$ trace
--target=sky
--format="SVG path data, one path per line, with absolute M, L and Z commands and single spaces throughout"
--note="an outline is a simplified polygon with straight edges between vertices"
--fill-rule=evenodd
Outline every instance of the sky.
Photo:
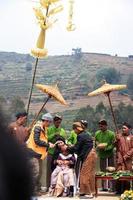
M 47 31 L 46 38 L 46 44 L 45 46 L 48 50 L 48 55 L 58 55 L 71 54 L 72 48 L 82 48 L 82 52 L 104 53 L 113 55 L 117 54 L 119 56 L 127 56 L 133 54 L 133 0 L 75 0 L 74 6 L 74 10 L 73 21 L 76 26 L 76 30 L 72 32 L 69 32 L 66 30 L 68 14 L 68 0 L 61 0 L 62 5 L 64 6 L 64 10 L 60 14 L 53 16 L 59 20 Z M 33 8 L 39 5 L 39 0 L 0 0 L 0 25 L 1 29 L 0 34 L 0 51 L 16 52 L 21 53 L 30 53 L 31 49 L 35 47 L 36 42 L 38 35 L 40 29 L 35 17 L 34 13 Z

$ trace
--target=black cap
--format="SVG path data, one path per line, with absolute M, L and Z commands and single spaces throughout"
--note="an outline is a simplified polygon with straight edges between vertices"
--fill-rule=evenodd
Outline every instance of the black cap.
M 56 114 L 53 119 L 55 121 L 62 120 L 62 116 L 61 116 L 57 114 Z
M 16 114 L 16 118 L 19 119 L 20 117 L 24 117 L 28 115 L 27 112 L 20 112 Z
M 106 125 L 107 127 L 107 121 L 105 119 L 101 119 L 103 120 L 100 120 L 98 124 L 101 125 Z
M 88 122 L 85 120 L 81 120 L 80 122 L 85 126 L 86 129 L 88 125 Z

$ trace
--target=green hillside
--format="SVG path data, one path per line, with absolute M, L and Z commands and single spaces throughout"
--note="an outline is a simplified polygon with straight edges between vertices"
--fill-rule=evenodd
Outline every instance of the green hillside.
M 36 77 L 36 83 L 49 84 L 55 84 L 59 79 L 60 83 L 59 86 L 65 98 L 70 99 L 74 99 L 86 95 L 89 91 L 93 90 L 94 85 L 95 81 L 95 76 L 97 71 L 102 68 L 108 68 L 112 67 L 116 69 L 121 75 L 121 83 L 127 83 L 128 74 L 133 73 L 133 59 L 125 57 L 119 57 L 102 54 L 82 53 L 82 57 L 78 58 L 74 55 L 50 56 L 47 58 L 39 60 L 37 72 Z M 0 91 L 1 95 L 9 99 L 13 96 L 16 95 L 23 97 L 25 99 L 27 99 L 31 82 L 32 72 L 34 68 L 35 59 L 30 56 L 31 55 L 25 54 L 21 54 L 5 52 L 0 52 Z M 34 94 L 33 100 L 38 101 L 41 99 L 42 95 L 37 89 L 34 89 Z

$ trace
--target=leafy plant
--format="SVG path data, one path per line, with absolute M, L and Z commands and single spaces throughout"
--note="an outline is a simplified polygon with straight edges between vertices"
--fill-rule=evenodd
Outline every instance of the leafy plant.
M 120 200 L 132 200 L 133 198 L 133 190 L 127 190 L 122 194 L 121 195 Z
M 104 78 L 108 83 L 118 83 L 120 81 L 121 77 L 120 73 L 114 68 L 103 68 L 99 70 L 98 71 L 96 74 L 97 82 L 101 82 Z

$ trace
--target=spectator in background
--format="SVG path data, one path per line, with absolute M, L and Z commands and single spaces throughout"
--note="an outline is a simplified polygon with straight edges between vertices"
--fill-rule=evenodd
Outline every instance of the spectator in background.
M 97 151 L 100 159 L 100 170 L 104 172 L 105 172 L 107 167 L 110 166 L 114 166 L 114 147 L 115 137 L 115 133 L 108 129 L 107 121 L 103 119 L 104 120 L 99 121 L 99 129 L 95 134 L 95 139 Z M 112 191 L 113 189 L 114 191 L 113 182 L 111 181 L 109 181 L 109 185 L 108 186 L 107 181 L 102 181 L 102 191 L 108 191 L 108 189 Z
M 19 112 L 21 113 L 17 113 L 16 116 L 16 121 L 9 124 L 9 128 L 10 132 L 16 139 L 20 144 L 24 145 L 28 138 L 30 133 L 29 129 L 26 126 L 25 128 L 25 124 L 27 120 L 27 113 L 25 112 Z
M 48 141 L 54 144 L 55 143 L 57 138 L 60 136 L 64 138 L 65 140 L 66 138 L 66 134 L 65 130 L 61 127 L 62 117 L 62 116 L 56 114 L 53 119 L 53 125 L 50 126 L 47 131 L 48 139 Z M 53 148 L 49 148 L 48 152 L 47 161 L 47 170 L 48 168 L 47 173 L 47 189 L 49 188 L 50 184 L 50 180 L 51 174 L 54 168 L 53 161 L 53 156 L 55 149 Z
M 27 155 L 24 149 L 25 148 L 21 148 L 21 144 L 20 146 L 12 136 L 9 130 L 5 124 L 5 119 L 3 119 L 3 116 L 0 111 L 0 199 L 3 200 L 31 200 L 33 189 L 31 174 L 31 169 L 29 163 L 27 159 Z

